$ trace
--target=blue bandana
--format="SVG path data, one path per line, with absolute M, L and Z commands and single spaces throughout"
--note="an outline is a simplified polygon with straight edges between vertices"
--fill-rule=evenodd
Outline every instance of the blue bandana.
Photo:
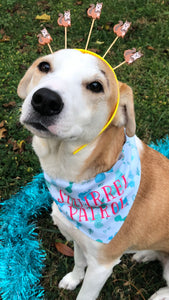
M 141 168 L 139 156 L 135 141 L 135 136 L 130 138 L 126 135 L 126 141 L 124 145 L 118 161 L 116 163 L 109 171 L 99 174 L 95 177 L 89 180 L 78 183 L 65 181 L 58 178 L 54 179 L 50 178 L 47 174 L 44 174 L 48 188 L 61 213 L 76 227 L 92 239 L 102 243 L 108 243 L 113 239 L 120 229 L 124 222 L 134 202 L 139 187 L 141 176 Z

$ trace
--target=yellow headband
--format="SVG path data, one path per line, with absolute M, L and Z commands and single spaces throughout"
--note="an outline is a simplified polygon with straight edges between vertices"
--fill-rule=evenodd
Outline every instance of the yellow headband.
M 80 51 L 80 52 L 92 55 L 100 59 L 105 63 L 106 63 L 113 73 L 117 84 L 117 88 L 118 92 L 117 101 L 115 109 L 112 115 L 105 125 L 96 137 L 96 138 L 103 133 L 110 124 L 114 118 L 117 112 L 117 111 L 119 104 L 120 95 L 119 86 L 118 82 L 117 77 L 113 69 L 107 61 L 102 57 L 98 55 L 97 54 L 87 50 L 81 49 L 74 49 L 79 51 Z M 74 155 L 87 146 L 89 144 L 85 144 L 81 146 L 74 151 L 73 152 Z

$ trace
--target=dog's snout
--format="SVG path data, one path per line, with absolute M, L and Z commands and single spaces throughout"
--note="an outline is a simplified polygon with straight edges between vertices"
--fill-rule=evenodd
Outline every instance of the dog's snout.
M 46 88 L 42 88 L 38 90 L 33 94 L 33 95 L 31 103 L 34 109 L 43 116 L 50 116 L 58 114 L 62 111 L 64 105 L 62 100 L 59 94 L 58 93 Z

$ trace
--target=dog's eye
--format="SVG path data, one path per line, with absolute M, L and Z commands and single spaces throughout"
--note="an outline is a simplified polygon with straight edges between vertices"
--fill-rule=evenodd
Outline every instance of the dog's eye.
M 41 62 L 38 66 L 39 70 L 44 73 L 48 73 L 49 72 L 51 68 L 49 63 L 47 62 Z
M 102 84 L 100 82 L 96 81 L 92 82 L 88 84 L 87 85 L 87 89 L 88 89 L 93 92 L 95 93 L 99 93 L 104 91 L 103 88 Z

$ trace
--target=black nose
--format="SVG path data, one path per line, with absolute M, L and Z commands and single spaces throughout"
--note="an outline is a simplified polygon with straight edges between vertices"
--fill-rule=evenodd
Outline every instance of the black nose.
M 33 95 L 31 103 L 34 109 L 43 116 L 50 116 L 58 114 L 62 111 L 64 104 L 59 94 L 49 89 L 45 88 L 40 88 L 42 89 L 37 90 Z

